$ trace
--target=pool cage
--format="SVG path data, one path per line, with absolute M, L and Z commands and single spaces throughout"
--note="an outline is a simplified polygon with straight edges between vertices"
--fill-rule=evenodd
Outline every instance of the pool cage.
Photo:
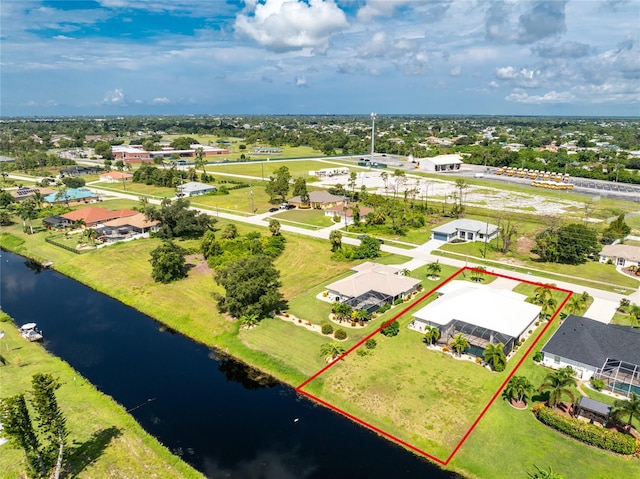
M 374 291 L 370 291 L 359 296 L 347 300 L 346 303 L 355 310 L 364 310 L 370 314 L 374 313 L 386 304 L 393 302 L 393 297 Z
M 516 341 L 516 338 L 487 328 L 475 325 L 459 320 L 453 320 L 445 326 L 434 324 L 431 325 L 440 328 L 441 336 L 438 342 L 444 344 L 449 344 L 454 336 L 461 333 L 466 337 L 470 344 L 466 352 L 482 358 L 482 353 L 488 344 L 495 344 L 502 343 L 505 355 L 507 355 L 512 351 Z
M 602 380 L 605 384 L 606 389 L 612 392 L 624 395 L 630 398 L 632 391 L 640 396 L 640 365 L 637 365 L 619 360 L 607 358 L 602 367 L 597 369 L 594 375 L 594 378 Z

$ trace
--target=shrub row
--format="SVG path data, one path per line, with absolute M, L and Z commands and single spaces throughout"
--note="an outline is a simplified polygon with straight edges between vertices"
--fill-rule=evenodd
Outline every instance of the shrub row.
M 581 421 L 575 418 L 568 417 L 541 404 L 534 406 L 533 411 L 537 418 L 543 423 L 561 432 L 588 444 L 607 450 L 622 454 L 630 455 L 635 453 L 636 449 L 636 440 L 631 436 L 621 433 L 609 430 L 599 426 Z

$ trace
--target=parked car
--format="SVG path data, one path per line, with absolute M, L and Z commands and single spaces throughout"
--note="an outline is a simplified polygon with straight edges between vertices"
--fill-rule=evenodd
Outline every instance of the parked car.
M 285 208 L 285 209 L 289 210 L 297 208 L 296 207 L 296 206 L 291 204 L 287 204 Z
M 272 213 L 275 212 L 279 211 L 279 208 L 275 207 L 273 207 L 268 210 L 268 211 Z

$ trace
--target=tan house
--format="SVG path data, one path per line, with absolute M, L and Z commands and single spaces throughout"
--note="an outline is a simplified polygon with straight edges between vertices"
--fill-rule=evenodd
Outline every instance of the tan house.
M 636 266 L 640 266 L 640 247 L 636 246 L 620 244 L 613 245 L 605 245 L 599 254 L 601 263 L 607 263 L 610 259 L 616 266 L 629 267 L 634 265 Z
M 99 178 L 101 182 L 115 183 L 122 182 L 131 181 L 133 177 L 133 174 L 125 172 L 115 171 L 110 172 L 101 174 L 100 173 Z
M 148 220 L 142 212 L 137 214 L 106 221 L 97 228 L 101 240 L 107 242 L 114 242 L 146 236 L 151 232 L 157 231 L 160 221 Z
M 356 274 L 327 285 L 328 297 L 334 301 L 345 302 L 355 309 L 364 309 L 371 313 L 377 310 L 385 304 L 392 303 L 399 298 L 403 298 L 417 289 L 421 280 L 402 275 L 402 271 L 398 268 L 371 262 L 366 262 L 351 268 Z
M 340 218 L 340 222 L 345 223 L 343 224 L 348 225 L 353 224 L 353 209 L 346 206 L 343 205 L 326 208 L 324 209 L 325 215 L 332 218 L 336 217 Z M 360 214 L 360 221 L 364 221 L 366 215 L 374 211 L 372 208 L 365 207 L 363 206 L 359 206 Z
M 346 205 L 347 201 L 346 197 L 342 196 L 334 195 L 325 190 L 313 191 L 309 192 L 309 203 L 303 203 L 300 196 L 296 196 L 288 200 L 288 203 L 297 207 L 302 208 L 325 209 L 339 206 Z

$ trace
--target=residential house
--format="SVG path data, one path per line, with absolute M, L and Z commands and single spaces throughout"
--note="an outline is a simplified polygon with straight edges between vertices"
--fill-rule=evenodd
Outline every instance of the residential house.
M 9 193 L 16 202 L 20 202 L 26 199 L 30 198 L 34 198 L 38 191 L 44 201 L 44 197 L 50 194 L 55 193 L 55 190 L 49 188 L 33 187 L 28 187 L 24 186 L 14 190 L 8 190 Z
M 428 326 L 440 329 L 440 341 L 447 345 L 455 335 L 462 333 L 470 343 L 469 353 L 480 357 L 488 344 L 502 343 L 505 354 L 509 354 L 520 339 L 532 329 L 541 311 L 540 306 L 526 302 L 526 296 L 509 290 L 494 289 L 489 285 L 475 284 L 459 280 L 452 280 L 438 289 L 439 297 L 415 313 L 410 328 L 423 334 Z
M 131 181 L 133 177 L 133 174 L 127 172 L 115 171 L 111 171 L 111 172 L 100 174 L 99 178 L 101 182 L 116 183 Z
M 196 196 L 203 195 L 208 193 L 217 191 L 217 188 L 214 186 L 199 182 L 190 182 L 177 186 L 178 194 L 187 197 L 191 197 Z
M 593 378 L 602 380 L 609 391 L 628 396 L 633 392 L 640 393 L 640 329 L 624 326 L 604 323 L 584 317 L 569 315 L 563 322 L 546 344 L 542 347 L 543 365 L 556 369 L 571 366 L 579 379 L 586 380 Z
M 369 312 L 374 312 L 387 303 L 392 303 L 397 299 L 405 297 L 417 289 L 421 280 L 402 275 L 402 271 L 398 268 L 371 262 L 366 262 L 351 268 L 356 274 L 327 285 L 328 297 L 334 301 L 347 302 L 353 309 L 365 309 Z
M 108 208 L 96 207 L 84 207 L 59 216 L 74 223 L 79 220 L 83 220 L 86 227 L 95 227 L 101 223 L 120 218 L 132 216 L 139 214 L 138 211 L 126 209 L 116 210 L 109 210 Z
M 325 209 L 348 204 L 345 196 L 334 195 L 325 190 L 320 190 L 318 191 L 312 191 L 308 193 L 309 197 L 309 203 L 303 203 L 300 196 L 296 196 L 286 201 L 290 204 L 300 208 L 304 208 Z
M 431 239 L 449 242 L 454 240 L 475 241 L 490 241 L 498 235 L 499 230 L 498 226 L 477 220 L 463 219 L 459 219 L 447 223 L 432 229 Z
M 160 221 L 148 220 L 143 213 L 138 213 L 134 215 L 120 217 L 112 220 L 105 221 L 97 226 L 97 229 L 100 239 L 105 242 L 114 242 L 143 237 L 148 237 L 149 233 L 157 231 Z
M 599 253 L 601 263 L 607 263 L 610 259 L 615 265 L 625 267 L 636 266 L 640 266 L 640 247 L 636 246 L 620 244 L 615 244 L 611 245 L 605 245 Z
M 325 215 L 332 218 L 339 218 L 339 222 L 341 222 L 346 225 L 353 224 L 354 220 L 353 216 L 354 212 L 351 207 L 343 206 L 332 206 L 324 209 Z M 372 213 L 374 209 L 363 206 L 359 206 L 360 221 L 364 222 L 365 217 L 368 213 Z
M 69 204 L 74 203 L 75 204 L 83 202 L 85 203 L 99 201 L 100 195 L 85 187 L 79 188 L 70 188 L 51 193 L 43 197 L 43 201 L 50 204 L 69 203 Z

